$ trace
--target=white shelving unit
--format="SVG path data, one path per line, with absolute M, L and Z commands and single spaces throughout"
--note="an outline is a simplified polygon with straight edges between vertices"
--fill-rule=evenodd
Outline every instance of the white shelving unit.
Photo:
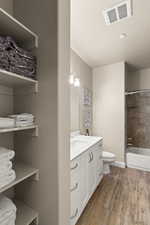
M 129 91 L 125 92 L 125 95 L 130 95 L 142 93 L 150 93 L 150 89 L 145 89 L 141 90 Z
M 1 8 L 0 9 L 0 35 L 8 36 L 8 35 L 13 37 L 17 42 L 19 44 L 22 46 L 24 46 L 27 48 L 31 48 L 38 47 L 38 36 L 33 32 L 17 20 Z
M 10 87 L 16 87 L 14 88 L 25 86 L 34 86 L 38 85 L 38 81 L 35 80 L 30 78 L 13 73 L 0 69 L 0 84 L 3 85 Z
M 38 129 L 38 126 L 34 125 L 31 126 L 21 127 L 5 128 L 0 129 L 0 134 L 3 133 L 14 132 L 19 131 L 30 130 L 34 129 Z
M 19 46 L 31 50 L 38 47 L 38 36 L 33 32 L 13 17 L 1 8 L 0 9 L 0 35 L 3 36 L 12 36 Z M 36 93 L 38 89 L 38 81 L 29 78 L 24 76 L 6 71 L 0 69 L 0 85 L 1 85 L 12 88 L 19 89 L 25 87 L 35 87 Z M 27 165 L 23 163 L 18 163 L 18 162 L 14 164 L 14 169 L 16 173 L 16 179 L 12 182 L 4 187 L 0 189 L 0 193 L 2 193 L 22 182 L 26 180 L 27 179 L 32 178 L 37 181 L 38 181 L 39 177 L 39 170 L 34 168 L 33 169 L 31 165 Z M 18 201 L 14 201 L 17 207 L 17 214 L 16 225 L 29 225 L 33 222 L 38 225 L 38 213 L 24 203 Z M 12 132 L 16 132 L 27 130 L 25 131 L 31 130 L 35 131 L 35 136 L 38 136 L 38 126 L 36 125 L 31 125 L 33 126 L 21 127 L 16 127 L 4 129 L 0 129 L 0 134 Z
M 30 225 L 34 220 L 36 225 L 37 223 L 38 225 L 38 213 L 31 208 L 27 206 L 21 202 L 17 201 L 14 201 L 17 207 L 17 212 L 16 225 Z
M 34 176 L 36 181 L 37 178 L 38 180 L 38 173 L 39 173 L 38 169 L 33 168 L 30 166 L 23 163 L 16 163 L 14 169 L 16 173 L 16 179 L 12 182 L 4 187 L 0 189 L 0 193 L 1 193 L 11 188 L 12 187 L 13 187 L 23 181 L 29 178 L 30 177 Z

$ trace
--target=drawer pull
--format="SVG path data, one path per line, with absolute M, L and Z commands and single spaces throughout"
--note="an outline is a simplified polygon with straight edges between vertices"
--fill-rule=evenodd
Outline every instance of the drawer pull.
M 78 213 L 78 209 L 77 207 L 75 214 L 69 218 L 72 220 L 77 217 Z
M 74 184 L 76 185 L 71 189 L 71 193 L 72 192 L 78 189 L 78 183 Z
M 93 153 L 91 153 L 93 152 L 89 153 L 89 158 L 90 156 L 89 163 L 91 163 L 93 161 L 94 157 Z
M 71 168 L 71 170 L 76 170 L 74 169 L 78 168 L 78 163 L 76 163 L 74 167 Z
M 92 159 L 91 153 L 89 153 L 89 159 L 88 163 L 91 163 Z
M 93 153 L 91 151 L 91 161 L 93 161 L 94 157 Z

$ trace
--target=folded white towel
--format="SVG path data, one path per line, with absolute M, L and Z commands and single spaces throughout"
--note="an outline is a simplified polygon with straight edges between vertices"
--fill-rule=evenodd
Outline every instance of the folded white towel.
M 6 225 L 10 224 L 12 224 L 10 225 L 15 224 L 16 218 L 16 212 L 11 212 L 10 210 L 10 214 L 9 212 L 6 217 L 2 218 L 0 218 L 0 225 Z
M 5 160 L 1 161 L 0 162 L 0 173 L 6 171 L 10 170 L 11 168 L 12 170 L 12 162 L 8 160 L 4 161 Z
M 33 122 L 16 122 L 16 127 L 21 127 L 32 126 L 33 124 Z
M 13 174 L 14 176 L 14 170 L 12 168 L 8 169 L 0 170 L 0 181 L 6 179 L 4 178 L 8 178 L 12 176 Z
M 34 118 L 28 118 L 24 119 L 16 120 L 16 122 L 33 122 Z
M 6 216 L 9 216 L 13 214 L 14 216 L 16 213 L 17 209 L 15 205 L 12 201 L 13 200 L 11 200 L 5 196 L 4 195 L 0 195 L 0 217 L 1 219 L 6 218 L 8 217 Z
M 9 150 L 3 147 L 0 147 L 0 162 L 3 161 L 4 162 L 6 160 L 10 160 L 14 158 L 15 154 L 16 153 L 12 150 Z
M 9 117 L 14 119 L 17 120 L 22 120 L 33 119 L 34 117 L 32 114 L 24 113 L 21 114 L 11 115 Z
M 17 209 L 15 205 L 12 201 L 13 200 L 11 200 L 2 194 L 0 196 L 0 225 L 15 225 L 16 217 L 16 213 Z
M 0 175 L 0 183 L 2 179 L 3 181 L 5 178 L 9 178 L 13 176 L 14 176 L 15 172 L 13 169 L 9 170 L 8 172 L 1 174 Z
M 10 170 L 12 171 L 6 175 L 8 176 L 1 176 L 0 179 L 0 189 L 13 182 L 16 178 L 16 174 L 14 170 Z
M 11 174 L 12 168 L 13 167 L 9 168 L 0 169 L 0 179 L 4 177 L 5 177 L 9 176 L 10 172 Z
M 15 120 L 12 118 L 10 118 L 0 117 L 0 129 L 5 128 L 11 128 L 15 126 Z

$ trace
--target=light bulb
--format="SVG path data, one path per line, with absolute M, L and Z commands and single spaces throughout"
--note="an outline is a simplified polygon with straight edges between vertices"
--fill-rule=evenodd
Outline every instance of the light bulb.
M 75 78 L 74 81 L 74 86 L 76 87 L 80 87 L 80 79 L 79 78 Z
M 120 33 L 120 39 L 124 39 L 127 38 L 127 34 L 126 33 L 122 33 L 121 35 Z

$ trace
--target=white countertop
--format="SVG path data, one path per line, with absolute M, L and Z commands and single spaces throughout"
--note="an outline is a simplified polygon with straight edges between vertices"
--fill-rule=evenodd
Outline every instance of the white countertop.
M 77 135 L 73 137 L 71 137 L 70 142 L 70 160 L 73 160 L 74 159 L 86 151 L 91 147 L 103 139 L 102 137 L 91 136 Z

